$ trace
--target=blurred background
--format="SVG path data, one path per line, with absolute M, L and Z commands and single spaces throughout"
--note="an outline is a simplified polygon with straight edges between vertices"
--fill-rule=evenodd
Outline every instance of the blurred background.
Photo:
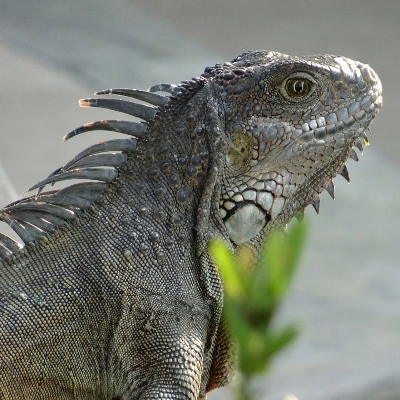
M 88 133 L 62 145 L 61 136 L 88 121 L 113 117 L 112 112 L 104 110 L 81 110 L 76 103 L 79 98 L 90 97 L 94 91 L 114 87 L 145 88 L 160 82 L 175 83 L 201 74 L 205 67 L 229 60 L 247 50 L 273 50 L 294 55 L 327 53 L 343 55 L 371 65 L 380 76 L 383 86 L 383 108 L 369 134 L 371 143 L 359 163 L 349 162 L 351 186 L 340 177 L 336 179 L 337 196 L 334 202 L 325 193 L 321 199 L 321 215 L 307 209 L 310 232 L 303 260 L 289 298 L 283 303 L 277 324 L 295 320 L 301 328 L 300 338 L 273 363 L 269 374 L 260 378 L 260 399 L 281 400 L 291 392 L 301 400 L 398 400 L 400 396 L 400 216 L 398 203 L 400 198 L 399 81 L 400 49 L 400 2 L 396 0 L 283 0 L 279 1 L 237 0 L 84 0 L 0 0 L 0 206 L 7 204 L 30 186 L 70 159 L 83 148 L 108 136 L 100 133 Z M 210 400 L 231 399 L 229 387 L 211 392 Z

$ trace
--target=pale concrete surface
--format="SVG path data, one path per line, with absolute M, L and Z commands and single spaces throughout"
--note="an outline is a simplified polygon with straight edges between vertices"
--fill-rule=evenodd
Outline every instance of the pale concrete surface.
M 302 329 L 300 337 L 274 364 L 270 376 L 262 378 L 260 398 L 281 400 L 286 393 L 294 393 L 302 400 L 336 400 L 347 399 L 394 400 L 400 398 L 400 253 L 398 242 L 400 237 L 398 204 L 399 190 L 398 87 L 397 71 L 400 60 L 398 41 L 400 37 L 400 3 L 392 1 L 376 2 L 369 0 L 327 1 L 209 1 L 103 0 L 67 1 L 55 0 L 1 0 L 0 5 L 0 118 L 0 162 L 15 190 L 0 172 L 0 201 L 2 205 L 65 162 L 84 147 L 110 135 L 91 133 L 61 145 L 60 138 L 70 130 L 90 120 L 113 117 L 108 110 L 79 110 L 76 99 L 89 96 L 96 90 L 111 87 L 146 87 L 159 82 L 176 82 L 200 74 L 205 66 L 228 60 L 248 49 L 271 49 L 294 54 L 319 53 L 339 53 L 371 64 L 383 80 L 384 106 L 370 134 L 372 145 L 358 164 L 350 162 L 351 186 L 337 178 L 337 200 L 333 202 L 323 195 L 320 217 L 309 211 L 305 214 L 311 226 L 307 249 L 291 294 L 282 308 L 278 323 L 297 320 Z M 212 400 L 232 398 L 227 389 L 221 389 L 208 396 Z

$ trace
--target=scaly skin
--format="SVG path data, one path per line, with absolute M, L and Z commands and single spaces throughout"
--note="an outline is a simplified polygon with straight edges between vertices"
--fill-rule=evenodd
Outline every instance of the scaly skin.
M 81 101 L 82 106 L 111 108 L 137 116 L 148 123 L 105 121 L 88 124 L 69 134 L 67 138 L 89 130 L 100 129 L 122 132 L 134 137 L 110 141 L 88 150 L 33 188 L 71 178 L 87 178 L 98 181 L 40 194 L 12 204 L 0 211 L 0 218 L 19 234 L 26 246 L 19 246 L 6 237 L 0 238 L 0 399 L 204 399 L 207 391 L 228 383 L 234 369 L 230 346 L 220 321 L 222 306 L 222 282 L 207 252 L 208 240 L 219 237 L 235 249 L 243 245 L 252 247 L 257 253 L 271 228 L 281 228 L 311 203 L 318 211 L 319 195 L 325 188 L 333 195 L 332 179 L 338 172 L 347 178 L 346 159 L 356 157 L 352 146 L 360 147 L 366 139 L 365 132 L 381 105 L 381 84 L 374 71 L 365 65 L 342 57 L 330 56 L 291 57 L 276 52 L 247 52 L 229 62 L 206 69 L 202 76 L 177 86 L 157 85 L 146 92 L 122 90 L 105 91 L 101 94 L 120 94 L 143 100 L 152 106 L 107 99 Z M 171 92 L 170 98 L 154 92 Z

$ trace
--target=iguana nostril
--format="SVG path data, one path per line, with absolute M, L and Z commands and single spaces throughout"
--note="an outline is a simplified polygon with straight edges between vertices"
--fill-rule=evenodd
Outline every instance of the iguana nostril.
M 380 82 L 375 72 L 369 65 L 365 64 L 361 69 L 360 67 L 362 75 L 366 83 L 372 86 L 372 85 L 376 85 L 379 81 Z

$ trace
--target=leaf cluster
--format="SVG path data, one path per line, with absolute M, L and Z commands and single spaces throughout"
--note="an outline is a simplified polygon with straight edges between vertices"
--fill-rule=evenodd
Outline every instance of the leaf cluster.
M 210 243 L 210 252 L 218 267 L 224 283 L 224 301 L 223 316 L 226 327 L 236 340 L 238 348 L 238 369 L 245 380 L 265 371 L 268 367 L 273 356 L 290 343 L 297 334 L 297 328 L 292 324 L 279 328 L 273 327 L 271 323 L 281 301 L 287 292 L 297 265 L 302 247 L 304 242 L 305 230 L 303 223 L 297 223 L 285 235 L 281 232 L 273 232 L 269 235 L 262 252 L 261 257 L 257 260 L 249 247 L 243 246 L 234 254 L 222 241 L 214 241 Z

